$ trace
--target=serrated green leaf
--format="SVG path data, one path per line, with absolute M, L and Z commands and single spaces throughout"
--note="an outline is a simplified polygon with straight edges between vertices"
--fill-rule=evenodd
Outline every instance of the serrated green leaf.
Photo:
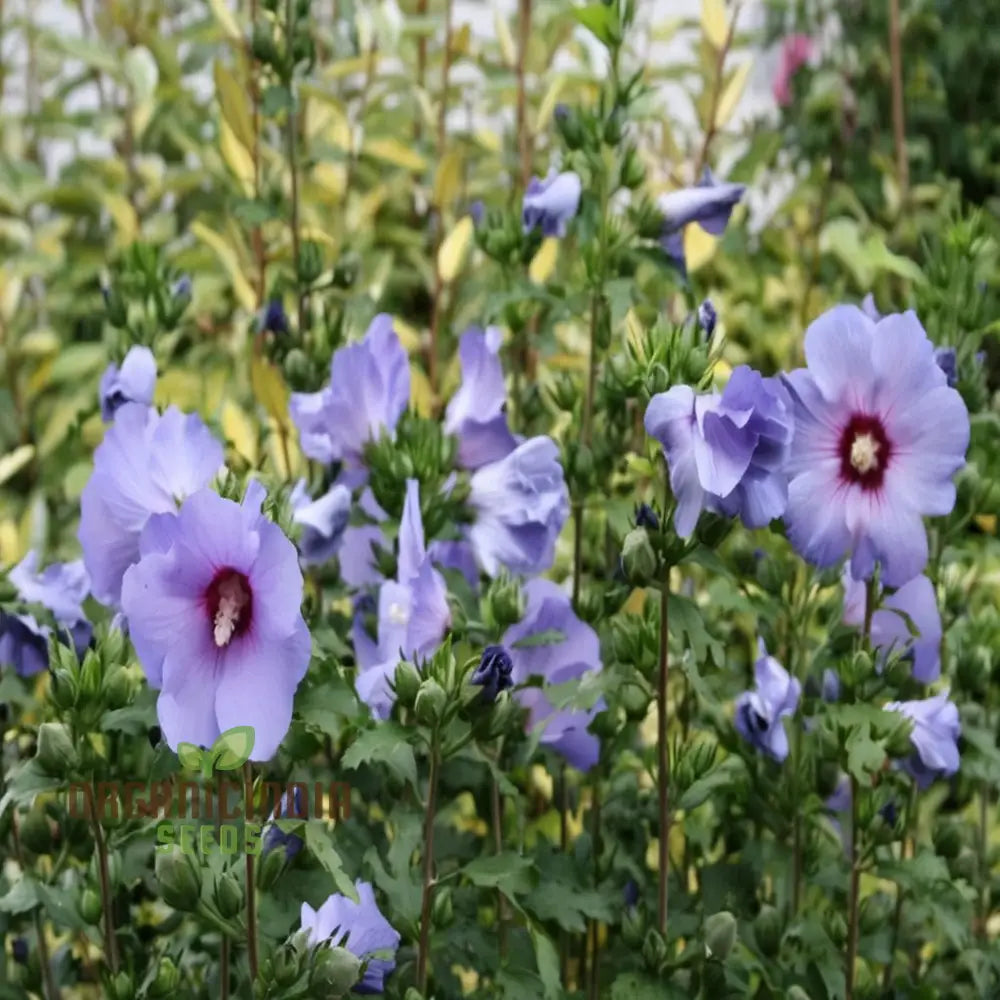
M 347 750 L 342 759 L 342 766 L 352 771 L 363 764 L 383 764 L 399 778 L 417 789 L 417 773 L 416 762 L 412 746 L 408 742 L 409 734 L 396 724 L 384 723 L 363 732 Z
M 509 851 L 498 854 L 475 859 L 463 868 L 463 874 L 474 884 L 481 887 L 497 888 L 506 895 L 511 897 L 531 891 L 537 883 L 537 873 L 531 859 Z
M 340 856 L 333 845 L 331 832 L 324 826 L 315 822 L 309 822 L 304 827 L 306 847 L 333 879 L 338 891 L 355 902 L 359 901 L 358 896 L 353 882 L 344 870 Z

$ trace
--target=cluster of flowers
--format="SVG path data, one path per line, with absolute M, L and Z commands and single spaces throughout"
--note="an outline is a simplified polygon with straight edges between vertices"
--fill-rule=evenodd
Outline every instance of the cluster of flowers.
M 840 305 L 812 323 L 805 337 L 806 367 L 769 379 L 746 367 L 737 368 L 723 391 L 698 395 L 688 386 L 676 386 L 652 399 L 645 416 L 646 431 L 663 445 L 676 502 L 675 526 L 680 537 L 690 536 L 703 509 L 741 518 L 748 527 L 760 527 L 781 516 L 795 551 L 817 567 L 830 567 L 844 559 L 844 622 L 859 626 L 866 620 L 866 582 L 880 566 L 880 585 L 894 592 L 876 596 L 869 636 L 881 666 L 893 650 L 911 658 L 914 680 L 927 685 L 939 679 L 941 624 L 932 582 L 923 574 L 929 555 L 923 515 L 948 515 L 957 500 L 953 476 L 963 464 L 971 430 L 967 408 L 954 386 L 954 351 L 934 347 L 913 312 L 880 317 L 868 302 L 865 309 Z M 755 670 L 756 688 L 737 699 L 736 727 L 751 744 L 782 762 L 789 752 L 782 719 L 795 713 L 802 687 L 762 646 Z M 958 770 L 959 713 L 945 691 L 928 698 L 885 705 L 913 719 L 912 756 L 904 764 L 921 786 Z M 836 697 L 839 681 L 834 675 L 824 685 L 828 697 Z

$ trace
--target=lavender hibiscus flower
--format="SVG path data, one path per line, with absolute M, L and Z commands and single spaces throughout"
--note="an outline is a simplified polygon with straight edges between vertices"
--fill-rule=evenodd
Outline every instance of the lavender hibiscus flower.
M 334 486 L 325 494 L 313 502 L 306 491 L 304 480 L 299 480 L 290 497 L 293 509 L 292 520 L 302 528 L 299 547 L 303 565 L 323 564 L 337 554 L 345 534 L 351 510 L 351 492 L 346 486 L 339 484 Z
M 524 232 L 528 233 L 539 227 L 545 237 L 564 237 L 569 221 L 577 214 L 582 188 L 579 176 L 572 172 L 557 173 L 552 169 L 545 179 L 532 178 L 523 198 L 522 223 Z
M 305 901 L 301 908 L 301 928 L 309 933 L 308 942 L 314 946 L 343 947 L 366 963 L 362 980 L 354 988 L 354 992 L 361 994 L 378 994 L 384 991 L 386 978 L 395 968 L 395 955 L 402 937 L 389 923 L 379 910 L 371 883 L 359 881 L 354 884 L 359 898 L 357 903 L 340 894 L 331 895 L 316 911 Z
M 673 260 L 682 275 L 686 275 L 686 262 L 684 254 L 683 235 L 685 225 L 696 223 L 709 234 L 719 236 L 724 232 L 735 206 L 741 199 L 745 191 L 745 185 L 733 183 L 716 181 L 709 169 L 705 168 L 702 178 L 695 186 L 679 189 L 660 196 L 657 203 L 664 220 L 660 242 L 664 250 Z
M 528 581 L 524 588 L 526 604 L 522 621 L 506 630 L 501 643 L 512 663 L 511 680 L 516 686 L 525 684 L 533 677 L 541 677 L 546 684 L 556 685 L 583 678 L 586 673 L 602 669 L 599 640 L 594 630 L 575 615 L 568 597 L 555 583 L 541 579 Z M 605 707 L 602 699 L 588 710 L 556 709 L 545 693 L 544 688 L 523 687 L 515 693 L 519 703 L 529 711 L 529 728 L 542 727 L 540 743 L 562 755 L 570 765 L 585 772 L 595 765 L 599 757 L 600 741 L 586 729 L 597 713 Z M 518 647 L 519 641 L 550 632 L 558 641 Z
M 400 661 L 413 657 L 425 658 L 435 652 L 451 622 L 445 582 L 433 565 L 426 549 L 420 507 L 418 481 L 407 480 L 405 501 L 398 538 L 397 580 L 383 582 L 379 590 L 377 636 L 374 641 L 365 629 L 362 613 L 356 613 L 352 632 L 359 673 L 355 682 L 358 694 L 377 718 L 386 719 L 396 698 L 390 684 Z
M 960 765 L 958 742 L 961 732 L 958 709 L 949 699 L 949 691 L 944 691 L 928 699 L 886 703 L 884 710 L 899 712 L 914 721 L 910 738 L 915 752 L 902 764 L 921 789 L 926 789 L 937 777 L 946 777 L 957 773 Z
M 891 651 L 912 656 L 914 679 L 924 684 L 933 683 L 940 675 L 940 646 L 942 635 L 942 624 L 933 585 L 926 576 L 920 575 L 909 581 L 882 602 L 882 606 L 873 613 L 871 624 L 871 641 L 882 666 Z M 860 627 L 864 623 L 866 588 L 864 582 L 853 580 L 849 568 L 845 567 L 842 579 L 845 590 L 844 623 Z M 910 622 L 917 631 L 916 637 L 910 633 Z
M 7 578 L 16 587 L 18 599 L 27 604 L 40 604 L 50 611 L 60 627 L 57 634 L 65 634 L 73 644 L 78 657 L 82 656 L 91 639 L 92 629 L 85 617 L 82 605 L 89 591 L 89 580 L 82 561 L 49 564 L 42 572 L 37 570 L 38 554 L 31 550 L 19 564 L 10 570 Z M 32 614 L 0 610 L 0 666 L 11 666 L 21 676 L 32 676 L 48 667 L 48 640 L 52 630 L 47 626 L 41 625 Z
M 702 510 L 707 508 L 731 517 L 738 515 L 749 528 L 763 527 L 784 512 L 787 499 L 787 481 L 783 470 L 794 431 L 784 392 L 777 380 L 764 378 L 744 365 L 735 370 L 723 392 L 698 395 L 688 386 L 676 386 L 653 397 L 645 414 L 645 430 L 662 444 L 670 471 L 670 482 L 677 501 L 674 523 L 680 537 L 690 537 Z
M 779 762 L 783 762 L 787 757 L 789 750 L 788 740 L 782 720 L 796 711 L 801 693 L 801 686 L 798 680 L 790 675 L 774 657 L 769 656 L 762 640 L 758 640 L 759 657 L 754 666 L 755 690 L 742 693 L 735 703 L 735 725 L 742 737 L 758 750 L 766 753 Z
M 391 316 L 381 313 L 373 319 L 362 341 L 340 348 L 332 358 L 330 383 L 317 393 L 293 393 L 290 400 L 290 414 L 299 431 L 302 450 L 307 457 L 326 463 L 343 461 L 346 473 L 341 480 L 350 486 L 360 485 L 367 477 L 361 461 L 365 445 L 387 431 L 391 433 L 408 404 L 410 392 L 410 373 L 408 357 L 393 329 Z
M 876 324 L 855 306 L 837 306 L 812 323 L 805 337 L 806 366 L 783 377 L 793 397 L 796 430 L 788 463 L 789 497 L 785 518 L 789 539 L 800 554 L 815 565 L 826 568 L 850 553 L 852 576 L 861 579 L 870 577 L 878 560 L 884 583 L 899 588 L 923 570 L 929 553 L 922 515 L 947 515 L 953 508 L 957 491 L 951 477 L 963 465 L 971 431 L 966 406 L 934 359 L 934 348 L 913 312 L 886 316 Z
M 503 566 L 514 573 L 533 574 L 546 571 L 554 560 L 556 540 L 566 520 L 569 510 L 568 494 L 556 444 L 549 437 L 535 437 L 521 443 L 504 458 L 478 469 L 471 477 L 469 503 L 477 517 L 467 535 L 480 567 L 488 576 L 495 576 Z
M 94 596 L 102 603 L 119 607 L 122 578 L 127 568 L 139 559 L 139 537 L 151 515 L 175 512 L 179 501 L 205 486 L 223 465 L 223 449 L 197 415 L 185 415 L 172 406 L 161 415 L 147 406 L 131 403 L 122 405 L 94 456 L 94 470 L 82 493 L 79 537 Z
M 503 371 L 499 356 L 502 334 L 497 327 L 485 329 L 473 328 L 462 334 L 459 351 L 462 374 L 462 384 L 449 403 L 445 415 L 444 430 L 459 439 L 458 462 L 462 467 L 473 470 L 505 457 L 516 447 L 518 440 L 509 430 L 506 414 L 506 390 Z
M 135 649 L 151 686 L 160 690 L 156 709 L 165 739 L 174 750 L 181 741 L 209 747 L 225 729 L 250 724 L 256 733 L 252 759 L 265 761 L 274 755 L 290 724 L 295 690 L 307 671 L 311 650 L 311 638 L 301 613 L 303 582 L 295 548 L 278 527 L 259 512 L 266 491 L 252 480 L 241 505 L 203 489 L 184 500 L 177 514 L 153 516 L 142 534 L 140 560 L 126 571 L 122 587 L 122 603 Z
M 114 364 L 110 364 L 101 377 L 99 391 L 102 419 L 107 423 L 112 421 L 118 408 L 127 403 L 133 402 L 151 406 L 153 401 L 156 377 L 156 363 L 152 353 L 147 347 L 135 346 L 128 351 L 120 369 Z

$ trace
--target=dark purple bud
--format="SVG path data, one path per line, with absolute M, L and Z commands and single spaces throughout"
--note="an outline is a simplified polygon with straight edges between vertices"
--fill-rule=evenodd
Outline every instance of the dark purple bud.
M 642 503 L 636 507 L 635 516 L 635 527 L 643 527 L 655 531 L 659 529 L 660 525 L 659 519 L 655 511 L 648 504 Z
M 840 685 L 839 676 L 831 669 L 828 668 L 824 670 L 822 678 L 822 697 L 825 702 L 835 702 L 839 700 L 840 694 Z
M 13 940 L 12 945 L 12 955 L 15 962 L 22 965 L 27 964 L 29 952 L 28 941 L 22 937 L 18 937 Z
M 629 880 L 624 889 L 624 900 L 627 908 L 631 908 L 636 906 L 638 902 L 640 893 L 637 883 L 633 880 Z
M 509 652 L 501 645 L 492 645 L 485 648 L 480 662 L 470 679 L 470 683 L 483 688 L 482 697 L 484 701 L 493 702 L 501 691 L 509 689 L 513 686 L 512 675 L 513 664 Z
M 261 330 L 271 332 L 275 334 L 287 334 L 289 330 L 288 322 L 282 301 L 278 298 L 272 298 L 264 308 L 260 323 Z
M 303 838 L 294 833 L 285 831 L 277 823 L 278 819 L 289 820 L 305 818 L 305 814 L 300 787 L 291 790 L 277 803 L 269 821 L 265 826 L 262 839 L 262 854 L 267 854 L 276 850 L 283 850 L 287 861 L 295 857 L 304 845 Z
M 479 227 L 483 222 L 485 218 L 485 207 L 482 200 L 478 199 L 469 205 L 468 212 L 473 221 L 475 227 Z
M 710 340 L 714 332 L 717 320 L 717 313 L 711 300 L 707 299 L 702 302 L 698 308 L 697 315 L 698 323 L 704 334 L 705 341 Z
M 570 108 L 565 103 L 559 102 L 554 109 L 554 117 L 557 122 L 562 122 L 568 119 L 571 113 Z
M 880 815 L 888 826 L 895 826 L 898 816 L 897 806 L 895 800 L 889 800 L 880 810 Z
M 938 365 L 945 374 L 948 386 L 955 387 L 958 381 L 957 362 L 957 356 L 955 348 L 946 346 L 935 349 L 935 359 Z

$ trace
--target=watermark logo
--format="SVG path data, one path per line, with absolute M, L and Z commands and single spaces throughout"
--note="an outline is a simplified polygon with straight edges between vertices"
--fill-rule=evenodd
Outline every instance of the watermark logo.
M 259 854 L 269 825 L 285 832 L 311 819 L 326 819 L 337 822 L 350 816 L 350 785 L 344 782 L 291 783 L 232 781 L 215 773 L 236 771 L 249 761 L 255 742 L 253 726 L 238 726 L 222 732 L 209 749 L 189 743 L 179 743 L 177 753 L 184 771 L 198 776 L 200 781 L 176 776 L 157 782 L 101 782 L 94 785 L 79 783 L 70 784 L 68 810 L 74 818 L 110 820 L 156 819 L 157 850 L 166 851 L 177 845 L 185 853 Z

